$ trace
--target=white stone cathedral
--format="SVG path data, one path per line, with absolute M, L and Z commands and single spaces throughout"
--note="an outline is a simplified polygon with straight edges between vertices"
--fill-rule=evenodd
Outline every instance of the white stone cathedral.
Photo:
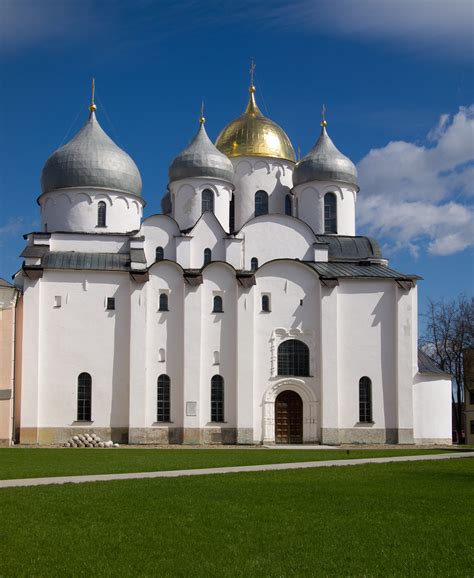
M 162 201 L 162 213 L 142 219 L 144 202 L 140 173 L 133 160 L 108 137 L 97 121 L 95 104 L 85 125 L 72 140 L 51 155 L 42 170 L 40 197 L 42 231 L 28 234 L 23 266 L 14 281 L 21 290 L 21 367 L 17 397 L 17 430 L 21 444 L 56 444 L 85 431 L 133 444 L 232 444 L 451 443 L 451 383 L 417 347 L 417 276 L 403 274 L 389 267 L 376 240 L 355 234 L 355 208 L 359 190 L 355 165 L 333 145 L 323 120 L 321 134 L 311 151 L 298 163 L 286 132 L 259 111 L 253 85 L 245 112 L 226 126 L 213 145 L 206 132 L 203 117 L 192 143 L 170 163 L 168 190 Z

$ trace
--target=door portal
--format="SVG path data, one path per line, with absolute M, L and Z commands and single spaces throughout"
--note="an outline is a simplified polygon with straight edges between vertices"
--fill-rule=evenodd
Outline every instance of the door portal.
M 303 405 L 301 397 L 294 391 L 287 390 L 278 395 L 275 402 L 275 442 L 278 444 L 303 444 Z

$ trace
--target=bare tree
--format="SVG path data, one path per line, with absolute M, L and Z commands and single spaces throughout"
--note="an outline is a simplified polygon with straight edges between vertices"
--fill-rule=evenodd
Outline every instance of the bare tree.
M 422 346 L 426 353 L 432 357 L 440 369 L 452 375 L 453 379 L 452 398 L 455 420 L 455 425 L 459 440 L 461 439 L 463 410 L 462 408 L 464 381 L 463 355 L 465 350 L 474 345 L 474 299 L 461 294 L 458 298 L 447 301 L 436 301 L 429 300 L 427 312 L 425 316 L 427 321 L 422 341 Z

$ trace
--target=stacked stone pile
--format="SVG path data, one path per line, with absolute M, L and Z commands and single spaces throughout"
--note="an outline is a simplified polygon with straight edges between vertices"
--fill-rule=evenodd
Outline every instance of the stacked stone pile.
M 64 444 L 64 447 L 72 447 L 70 448 L 79 447 L 106 448 L 119 447 L 119 443 L 115 443 L 110 440 L 106 441 L 102 441 L 100 437 L 93 433 L 87 433 L 83 435 L 82 434 L 73 436 Z

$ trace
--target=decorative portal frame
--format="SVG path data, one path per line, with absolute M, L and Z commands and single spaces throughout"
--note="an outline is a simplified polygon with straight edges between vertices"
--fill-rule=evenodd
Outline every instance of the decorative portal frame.
M 306 384 L 304 380 L 295 378 L 284 378 L 270 385 L 265 392 L 263 400 L 263 444 L 275 444 L 275 402 L 277 397 L 281 392 L 289 390 L 296 392 L 301 397 L 303 404 L 303 443 L 319 443 L 318 421 L 319 401 L 310 387 Z

